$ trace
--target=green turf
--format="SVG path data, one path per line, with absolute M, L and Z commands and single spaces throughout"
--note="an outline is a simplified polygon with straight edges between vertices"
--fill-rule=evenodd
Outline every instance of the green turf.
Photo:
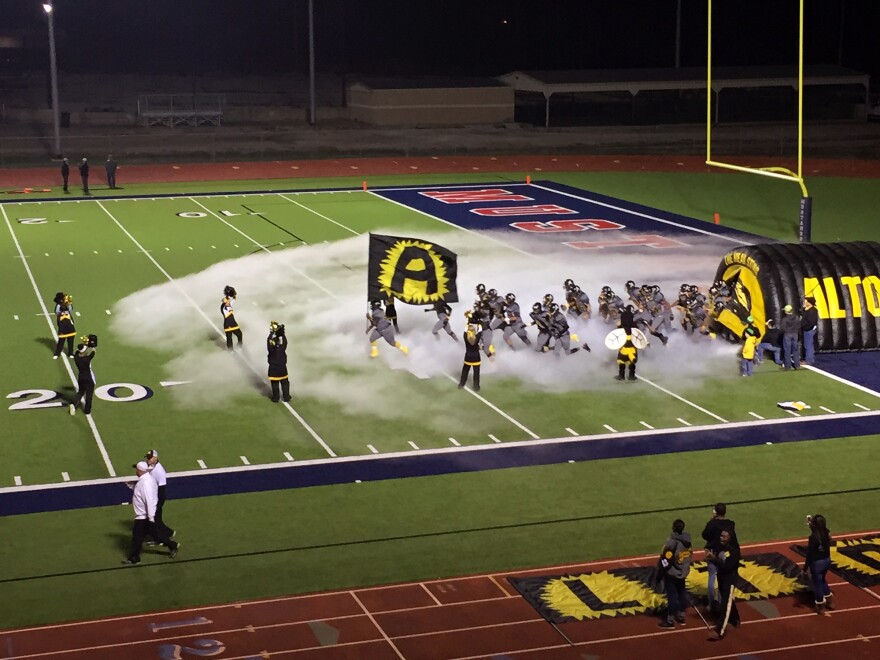
M 172 502 L 168 516 L 181 531 L 185 551 L 177 562 L 149 557 L 141 569 L 118 568 L 128 534 L 130 508 L 122 507 L 2 518 L 4 581 L 0 582 L 0 621 L 10 626 L 280 594 L 653 552 L 676 514 L 701 525 L 711 501 L 755 502 L 735 506 L 744 541 L 799 536 L 804 512 L 822 509 L 836 530 L 871 528 L 878 491 L 807 495 L 874 488 L 878 455 L 875 436 L 694 453 Z M 350 232 L 279 196 L 120 201 L 4 206 L 46 305 L 59 288 L 76 292 L 77 330 L 99 333 L 106 341 L 95 364 L 102 382 L 144 383 L 156 392 L 152 399 L 132 404 L 98 402 L 95 416 L 112 463 L 120 473 L 147 448 L 161 444 L 169 470 L 196 469 L 197 458 L 214 467 L 240 465 L 242 453 L 254 464 L 328 456 L 290 415 L 253 396 L 229 401 L 234 414 L 182 407 L 173 390 L 163 390 L 158 382 L 170 376 L 163 365 L 176 354 L 161 345 L 134 348 L 110 330 L 118 301 L 139 290 L 203 271 L 222 260 L 296 245 L 343 239 L 379 226 L 409 234 L 445 229 L 438 222 L 358 192 L 303 197 L 304 206 L 350 227 Z M 430 420 L 395 420 L 392 434 L 381 411 L 346 412 L 340 405 L 305 396 L 295 402 L 297 408 L 340 455 L 368 454 L 368 442 L 381 452 L 448 447 L 450 435 L 463 445 L 529 439 L 528 434 L 472 397 L 463 397 L 443 378 L 422 380 L 374 365 L 392 400 L 400 397 L 431 412 Z M 791 241 L 796 234 L 797 187 L 741 174 L 548 174 L 550 180 L 707 220 L 717 211 L 726 225 Z M 719 421 L 655 388 L 640 390 L 641 404 L 634 407 L 629 397 L 604 390 L 538 395 L 518 381 L 501 380 L 485 397 L 542 438 L 605 432 L 609 422 L 620 432 L 682 426 L 679 417 L 694 425 Z M 809 400 L 813 413 L 858 411 L 857 404 L 876 409 L 877 398 L 810 372 L 783 374 L 767 362 L 753 379 L 737 379 L 733 355 L 728 370 L 692 388 L 669 374 L 651 375 L 652 381 L 731 422 L 790 417 L 776 406 L 784 382 L 784 398 Z M 89 427 L 60 409 L 9 412 L 0 411 L 4 439 L 0 486 L 11 486 L 13 474 L 30 484 L 104 477 L 108 473 Z M 17 347 L 0 376 L 5 393 L 39 387 L 69 394 L 71 382 L 60 362 L 49 360 L 49 327 L 4 221 L 0 245 L 5 340 Z M 815 199 L 815 240 L 879 240 L 873 210 L 878 193 L 878 181 L 816 178 L 809 183 Z M 140 194 L 301 188 L 359 187 L 360 179 L 349 179 L 127 186 L 124 192 Z M 371 185 L 520 180 L 521 174 L 493 174 L 371 179 Z M 213 307 L 206 321 L 192 310 L 192 337 L 210 350 L 217 341 Z M 242 212 L 225 220 L 177 218 L 175 212 L 204 210 Z M 42 226 L 16 223 L 25 213 L 50 220 Z M 256 211 L 272 223 L 246 214 Z
M 743 543 L 805 536 L 804 514 L 823 512 L 834 530 L 870 530 L 880 499 L 876 483 L 877 436 L 592 462 L 176 501 L 167 504 L 167 520 L 180 530 L 181 554 L 175 561 L 146 551 L 141 567 L 120 566 L 129 537 L 130 509 L 122 506 L 5 518 L 2 522 L 4 539 L 0 559 L 7 568 L 0 583 L 0 617 L 6 626 L 134 612 L 365 585 L 636 555 L 657 552 L 673 518 L 681 516 L 697 538 L 715 500 L 728 501 Z

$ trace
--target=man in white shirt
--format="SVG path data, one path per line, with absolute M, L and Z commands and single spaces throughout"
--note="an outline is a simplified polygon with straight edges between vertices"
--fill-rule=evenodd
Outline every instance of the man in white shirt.
M 132 501 L 135 517 L 132 529 L 132 541 L 130 553 L 122 563 L 132 565 L 140 563 L 140 551 L 146 534 L 150 532 L 155 518 L 158 501 L 158 485 L 150 473 L 149 466 L 146 461 L 140 461 L 135 466 L 138 479 L 133 491 Z M 177 555 L 179 544 L 155 531 L 161 538 L 157 540 L 170 549 L 169 557 L 173 558 Z
M 168 538 L 172 538 L 176 535 L 176 531 L 169 527 L 163 520 L 163 509 L 166 497 L 167 474 L 163 465 L 159 462 L 157 450 L 154 449 L 147 452 L 144 458 L 148 465 L 152 476 L 155 480 L 158 486 L 158 501 L 156 509 L 155 520 L 154 524 L 151 530 L 151 535 L 159 541 L 152 532 L 155 531 L 160 535 Z

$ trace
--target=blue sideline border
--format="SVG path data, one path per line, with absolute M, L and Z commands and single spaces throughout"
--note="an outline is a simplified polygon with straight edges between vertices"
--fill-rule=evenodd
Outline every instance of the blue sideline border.
M 443 449 L 417 454 L 357 457 L 296 463 L 250 469 L 237 468 L 200 473 L 172 474 L 174 499 L 181 499 L 383 480 L 575 462 L 793 442 L 875 434 L 880 426 L 880 412 L 855 413 L 843 419 L 838 415 L 804 417 L 763 422 L 749 422 L 719 428 L 711 426 L 609 437 L 577 438 Z M 57 485 L 0 493 L 0 516 L 15 515 L 116 505 L 130 501 L 131 492 L 123 478 L 83 484 Z

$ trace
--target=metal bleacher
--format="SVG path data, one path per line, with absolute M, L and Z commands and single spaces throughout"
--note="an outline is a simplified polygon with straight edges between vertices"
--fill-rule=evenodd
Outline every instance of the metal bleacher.
M 194 126 L 207 125 L 220 126 L 225 104 L 225 97 L 221 94 L 152 94 L 140 96 L 138 100 L 138 118 L 146 126 Z

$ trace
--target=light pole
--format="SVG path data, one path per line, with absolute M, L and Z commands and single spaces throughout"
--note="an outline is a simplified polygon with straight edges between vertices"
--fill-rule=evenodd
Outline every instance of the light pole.
M 61 158 L 62 154 L 61 150 L 60 129 L 60 115 L 58 97 L 57 67 L 53 15 L 54 7 L 51 2 L 41 4 L 48 18 L 50 57 L 51 93 L 52 101 L 55 147 L 55 158 Z

